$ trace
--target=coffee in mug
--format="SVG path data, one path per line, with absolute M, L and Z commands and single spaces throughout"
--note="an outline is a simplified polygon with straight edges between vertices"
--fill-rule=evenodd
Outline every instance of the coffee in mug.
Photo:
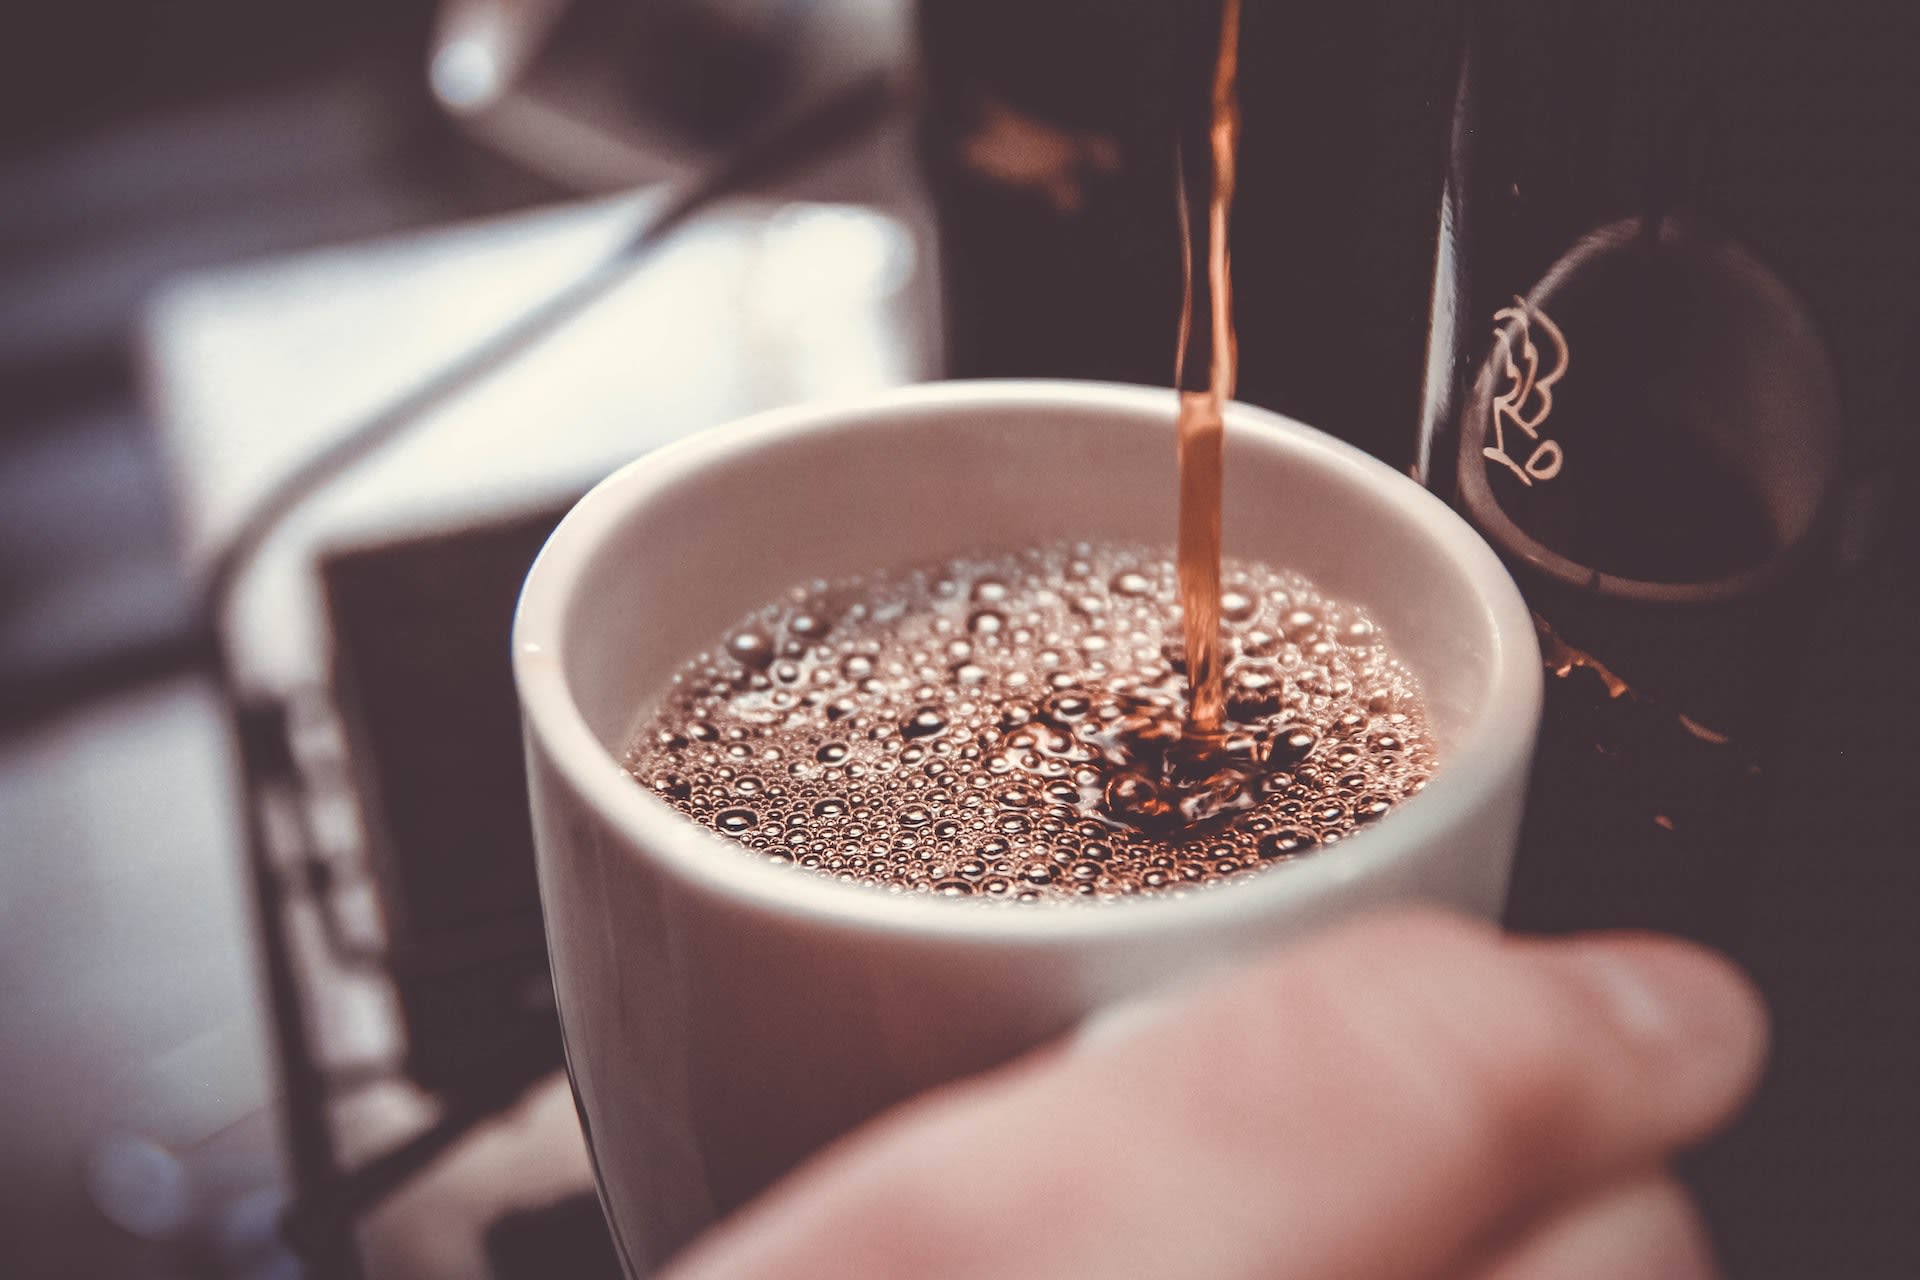
M 787 410 L 668 446 L 604 482 L 562 522 L 530 574 L 515 626 L 515 668 L 525 715 L 541 892 L 567 1058 L 604 1204 L 630 1273 L 639 1274 L 837 1136 L 900 1099 L 1004 1062 L 1111 1006 L 1165 988 L 1315 926 L 1387 902 L 1427 902 L 1493 919 L 1502 905 L 1541 696 L 1540 658 L 1525 607 L 1494 554 L 1446 504 L 1389 468 L 1317 433 L 1239 404 L 1224 407 L 1224 609 L 1238 612 L 1233 572 L 1262 564 L 1300 573 L 1326 600 L 1360 608 L 1416 683 L 1437 763 L 1421 791 L 1325 850 L 1208 890 L 1132 894 L 1089 908 L 948 901 L 935 893 L 864 891 L 730 848 L 623 769 L 648 710 L 681 696 L 687 658 L 741 633 L 740 623 L 799 584 L 867 579 L 881 556 L 899 566 L 940 566 L 1086 542 L 1093 548 L 1160 547 L 1176 517 L 1167 473 L 1176 438 L 1170 390 L 1039 382 L 915 387 L 862 401 Z M 759 631 L 735 651 L 778 665 L 775 636 Z M 1156 628 L 1171 623 L 1171 605 L 1155 597 Z M 915 701 L 897 723 L 920 729 Z
M 743 620 L 722 641 L 683 666 L 626 761 L 634 776 L 693 819 L 767 860 L 890 891 L 1013 901 L 1095 901 L 1214 888 L 1331 847 L 1426 785 L 1436 757 L 1417 683 L 1364 611 L 1326 597 L 1304 578 L 1249 562 L 1228 562 L 1220 602 L 1225 718 L 1211 734 L 1191 730 L 1176 598 L 1175 564 L 1150 550 L 1078 542 L 797 588 Z

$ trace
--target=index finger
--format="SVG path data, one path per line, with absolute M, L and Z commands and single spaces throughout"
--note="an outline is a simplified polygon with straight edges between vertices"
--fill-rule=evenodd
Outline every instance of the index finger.
M 680 1277 L 961 1276 L 1421 1277 L 1443 1272 L 1524 1214 L 1588 1183 L 1655 1164 L 1727 1119 L 1754 1081 L 1765 1045 L 1764 1019 L 1750 991 L 1722 960 L 1677 942 L 1648 938 L 1521 942 L 1437 914 L 1408 912 L 1336 929 L 1233 970 L 1151 1020 L 908 1104 L 827 1154 L 693 1251 Z

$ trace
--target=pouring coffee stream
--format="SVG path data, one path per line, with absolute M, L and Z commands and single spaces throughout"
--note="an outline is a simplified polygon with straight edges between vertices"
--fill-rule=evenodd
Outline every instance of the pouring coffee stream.
M 1179 400 L 1178 437 L 1179 499 L 1177 559 L 1185 658 L 1190 696 L 1187 732 L 1202 741 L 1220 736 L 1226 703 L 1220 630 L 1223 406 L 1234 395 L 1238 352 L 1233 328 L 1229 228 L 1240 120 L 1237 96 L 1239 0 L 1224 0 L 1212 86 L 1209 136 L 1212 178 L 1208 210 L 1207 259 L 1212 343 L 1208 387 L 1191 393 L 1184 386 L 1186 355 L 1193 328 L 1194 248 L 1184 168 L 1179 165 L 1178 208 L 1182 242 L 1183 288 L 1174 377 Z
M 1233 321 L 1229 221 L 1235 186 L 1240 117 L 1237 92 L 1240 0 L 1223 0 L 1208 99 L 1208 188 L 1204 273 L 1207 284 L 1210 345 L 1206 387 L 1190 391 L 1185 384 L 1188 352 L 1194 336 L 1196 282 L 1200 275 L 1183 150 L 1175 144 L 1176 206 L 1181 246 L 1182 284 L 1173 379 L 1177 397 L 1178 528 L 1175 565 L 1182 627 L 1178 665 L 1185 675 L 1188 697 L 1184 720 L 1151 713 L 1126 719 L 1109 745 L 1122 768 L 1106 791 L 1108 812 L 1144 829 L 1171 823 L 1197 833 L 1209 822 L 1247 806 L 1258 789 L 1257 774 L 1284 762 L 1293 733 L 1270 724 L 1275 707 L 1262 698 L 1257 706 L 1240 705 L 1247 723 L 1229 723 L 1228 654 L 1222 636 L 1223 608 L 1221 517 L 1225 404 L 1232 399 L 1237 379 L 1237 343 Z
M 1118 718 L 1105 747 L 1115 772 L 1103 784 L 1100 810 L 1107 819 L 1146 831 L 1181 831 L 1195 837 L 1257 804 L 1264 775 L 1296 762 L 1316 735 L 1283 721 L 1279 698 L 1269 689 L 1253 693 L 1228 678 L 1228 647 L 1223 639 L 1222 500 L 1224 405 L 1233 397 L 1237 376 L 1237 345 L 1233 320 L 1229 223 L 1234 194 L 1240 117 L 1237 93 L 1240 0 L 1223 0 L 1210 82 L 1207 136 L 1210 167 L 1205 246 L 1210 345 L 1206 387 L 1190 391 L 1185 384 L 1188 350 L 1193 339 L 1198 268 L 1184 156 L 1176 143 L 1177 207 L 1183 277 L 1174 366 L 1177 413 L 1178 523 L 1175 569 L 1182 635 L 1167 657 L 1188 685 L 1186 714 L 1142 703 Z

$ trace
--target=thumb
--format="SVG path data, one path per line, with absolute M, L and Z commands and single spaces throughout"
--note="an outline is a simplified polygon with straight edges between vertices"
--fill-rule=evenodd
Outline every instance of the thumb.
M 1748 986 L 1719 958 L 1681 943 L 1644 936 L 1520 942 L 1440 914 L 1392 913 L 1318 935 L 1236 968 L 1156 1015 L 905 1105 L 838 1146 L 693 1249 L 680 1277 L 1017 1276 L 1363 1277 L 1373 1280 L 1436 1275 L 1580 1187 L 1647 1169 L 1725 1121 L 1754 1083 L 1765 1046 L 1764 1017 Z

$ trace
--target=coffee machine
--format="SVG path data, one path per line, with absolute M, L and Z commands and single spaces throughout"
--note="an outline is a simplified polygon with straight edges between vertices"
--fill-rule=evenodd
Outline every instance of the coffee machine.
M 1753 1114 L 1690 1166 L 1733 1275 L 1913 1275 L 1920 1256 L 1891 1188 L 1910 1184 L 1914 1128 L 1903 1077 L 1920 1066 L 1913 1018 L 1898 1005 L 1920 975 L 1911 921 L 1920 908 L 1911 735 L 1920 636 L 1911 414 L 1920 386 L 1920 147 L 1920 9 L 1876 0 L 1827 5 L 1470 0 L 1310 5 L 1249 1 L 1242 14 L 1240 171 L 1233 244 L 1242 395 L 1365 448 L 1450 501 L 1502 555 L 1536 613 L 1549 684 L 1548 718 L 1509 904 L 1509 924 L 1528 932 L 1635 926 L 1683 933 L 1730 951 L 1761 982 L 1776 1016 L 1776 1063 Z M 1170 384 L 1181 286 L 1176 147 L 1199 150 L 1218 0 L 921 0 L 925 170 L 940 218 L 950 370 L 958 376 L 1075 376 Z

